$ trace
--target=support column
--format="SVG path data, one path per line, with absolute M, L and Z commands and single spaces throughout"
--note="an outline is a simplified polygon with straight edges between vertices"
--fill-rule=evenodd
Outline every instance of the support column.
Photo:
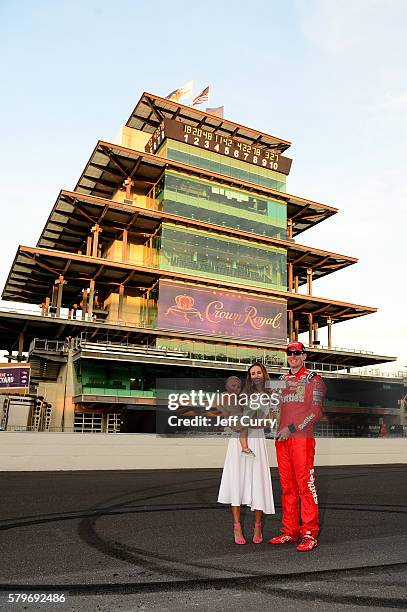
M 308 295 L 312 295 L 312 284 L 313 272 L 312 268 L 307 268 L 307 289 Z
M 62 304 L 63 288 L 63 287 L 65 283 L 64 278 L 61 274 L 58 279 L 55 283 L 57 287 L 57 291 L 56 310 L 55 315 L 56 317 L 60 317 L 60 313 Z
M 92 245 L 93 239 L 92 235 L 90 235 L 87 237 L 86 254 L 87 256 L 91 256 L 92 250 Z
M 90 288 L 88 306 L 88 320 L 91 321 L 93 316 L 93 307 L 94 299 L 95 285 L 95 281 L 92 279 L 90 282 Z
M 406 424 L 406 417 L 407 399 L 407 395 L 405 395 L 402 399 L 398 401 L 400 407 L 400 411 L 399 424 L 404 425 Z M 406 388 L 406 382 L 404 382 L 404 391 Z
M 298 276 L 296 274 L 294 277 L 294 292 L 297 293 L 299 292 L 298 286 L 299 284 Z
M 308 332 L 309 334 L 309 338 L 308 345 L 311 346 L 313 345 L 313 317 L 312 313 L 309 313 L 308 316 L 308 324 L 309 328 Z
M 82 320 L 85 320 L 86 316 L 87 306 L 88 297 L 88 293 L 87 289 L 84 289 L 82 295 Z
M 56 284 L 54 283 L 53 288 L 52 286 L 52 291 L 50 303 L 50 314 L 51 316 L 55 316 L 56 312 L 57 302 L 57 297 L 58 289 Z
M 316 322 L 314 323 L 313 324 L 313 342 L 314 344 L 318 342 L 318 323 Z
M 154 244 L 154 237 L 152 236 L 149 241 L 149 250 L 148 261 L 148 265 L 153 267 L 154 265 L 153 257 L 154 255 L 153 242 Z M 270 271 L 270 278 L 272 278 L 272 271 Z
M 288 265 L 288 291 L 291 292 L 293 291 L 293 265 L 294 264 L 290 263 Z
M 52 288 L 51 300 L 51 304 L 50 304 L 53 308 L 56 307 L 57 299 L 57 287 L 55 283 Z
M 157 183 L 154 183 L 152 189 L 150 189 L 150 191 L 147 196 L 147 207 L 150 208 L 156 209 L 157 208 L 156 201 L 156 189 Z M 150 203 L 149 200 L 153 200 Z
M 292 310 L 288 310 L 288 338 L 289 342 L 293 341 L 294 331 L 294 314 Z
M 22 361 L 23 356 L 24 340 L 24 332 L 20 332 L 19 334 L 18 341 L 18 352 L 17 361 Z
M 295 320 L 294 323 L 294 340 L 297 341 L 298 341 L 299 335 L 299 320 Z
M 124 228 L 123 232 L 122 241 L 122 261 L 127 263 L 128 259 L 128 230 Z
M 50 299 L 51 298 L 47 296 L 45 299 L 45 302 L 44 315 L 47 316 L 49 315 Z
M 132 197 L 131 190 L 134 185 L 134 181 L 129 177 L 128 178 L 127 177 L 123 183 L 124 188 L 125 186 L 126 194 L 126 199 L 132 199 Z
M 123 315 L 124 295 L 124 288 L 125 288 L 123 284 L 122 283 L 119 287 L 119 293 L 118 312 L 118 319 L 122 321 Z
M 98 257 L 98 256 L 99 234 L 103 231 L 99 225 L 100 224 L 95 224 L 91 229 L 93 235 L 92 256 L 94 257 Z
M 327 320 L 328 332 L 328 348 L 332 348 L 332 326 L 333 322 L 330 316 Z
M 292 239 L 293 235 L 293 221 L 290 219 L 288 219 L 287 222 L 287 237 L 290 239 Z

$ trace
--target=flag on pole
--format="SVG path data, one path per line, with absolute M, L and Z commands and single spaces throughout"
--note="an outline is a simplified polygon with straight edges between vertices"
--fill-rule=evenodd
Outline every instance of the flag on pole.
M 166 98 L 167 99 L 177 102 L 181 102 L 182 100 L 191 99 L 193 95 L 193 80 L 189 81 L 181 87 L 171 92 Z
M 224 106 L 219 106 L 221 107 L 207 108 L 206 109 L 206 113 L 208 113 L 216 116 L 222 118 L 224 117 Z
M 203 89 L 203 91 L 196 97 L 195 97 L 192 103 L 192 106 L 199 105 L 203 103 L 204 102 L 208 102 L 209 98 L 209 86 L 208 86 Z

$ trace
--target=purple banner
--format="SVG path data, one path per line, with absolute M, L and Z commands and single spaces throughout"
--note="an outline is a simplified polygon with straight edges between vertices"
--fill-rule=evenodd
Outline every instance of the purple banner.
M 158 315 L 157 326 L 163 328 L 184 331 L 195 331 L 204 332 L 210 335 L 226 336 L 239 338 L 286 341 L 286 302 L 270 298 L 253 297 L 247 294 L 210 289 L 189 284 L 160 281 L 159 286 Z
M 30 366 L 25 366 L 11 365 L 7 364 L 7 366 L 0 366 L 0 390 L 9 389 L 13 389 L 24 388 L 29 386 L 30 378 Z

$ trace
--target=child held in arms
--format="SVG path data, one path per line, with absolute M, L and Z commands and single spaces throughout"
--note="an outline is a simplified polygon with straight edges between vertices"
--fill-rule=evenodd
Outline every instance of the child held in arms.
M 238 407 L 237 403 L 237 399 L 241 392 L 242 388 L 242 381 L 236 376 L 230 376 L 225 382 L 225 400 L 227 397 L 228 409 L 229 414 L 235 413 Z M 248 429 L 241 426 L 237 427 L 239 434 L 239 439 L 242 453 L 247 456 L 255 457 L 254 452 L 249 448 L 248 441 Z M 231 401 L 232 397 L 235 403 Z M 241 414 L 241 410 L 239 410 L 239 414 Z

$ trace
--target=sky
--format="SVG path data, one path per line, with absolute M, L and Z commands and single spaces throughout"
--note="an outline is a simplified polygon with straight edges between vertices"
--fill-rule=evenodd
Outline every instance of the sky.
M 2 257 L 0 263 L 0 284 L 2 290 L 18 244 L 35 245 L 60 189 L 73 189 L 98 139 L 114 140 L 144 90 L 163 96 L 193 78 L 196 92 L 210 84 L 209 106 L 224 105 L 226 118 L 294 142 L 286 155 L 294 159 L 286 191 L 337 207 L 340 213 L 297 237 L 296 242 L 360 258 L 358 263 L 314 282 L 313 295 L 377 307 L 378 313 L 333 326 L 333 345 L 399 357 L 388 369 L 397 370 L 407 366 L 406 282 L 405 277 L 407 177 L 407 38 L 405 34 L 407 3 L 403 0 L 262 0 L 194 3 L 189 1 L 99 0 L 0 0 L 0 142 L 0 189 Z M 320 340 L 326 345 L 326 332 L 321 329 Z

